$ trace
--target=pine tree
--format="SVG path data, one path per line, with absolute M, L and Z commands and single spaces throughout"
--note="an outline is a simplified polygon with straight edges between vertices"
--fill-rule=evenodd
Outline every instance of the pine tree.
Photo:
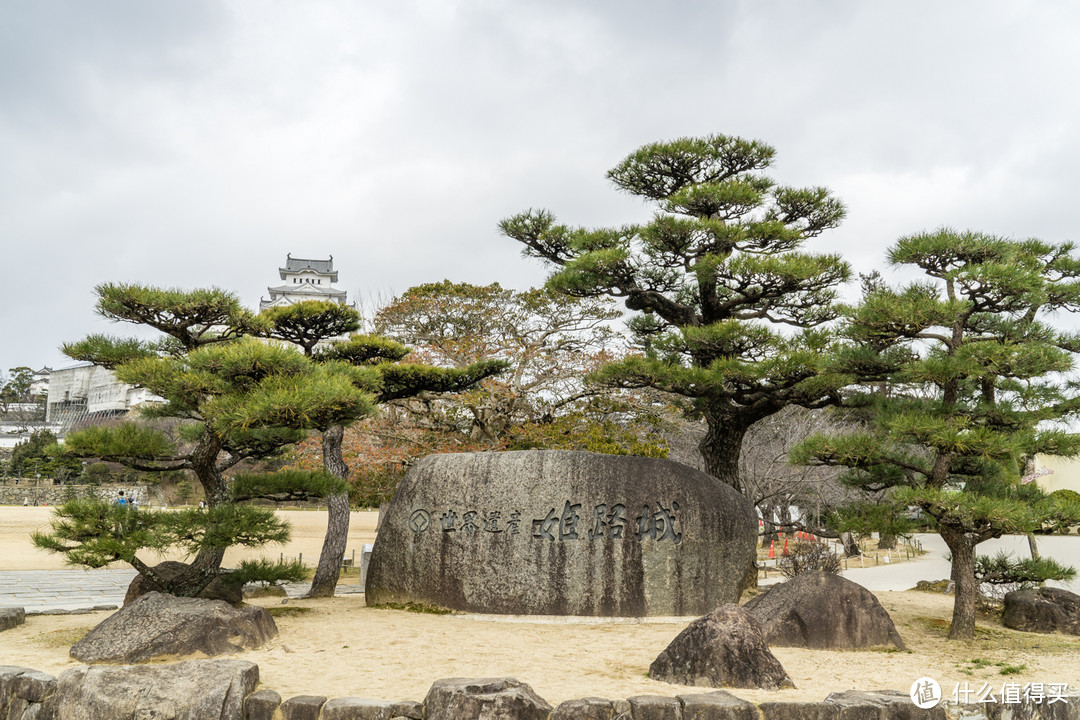
M 72 454 L 118 462 L 135 469 L 152 472 L 191 470 L 202 485 L 209 509 L 192 529 L 194 539 L 180 543 L 196 555 L 186 572 L 166 583 L 134 555 L 143 540 L 153 548 L 176 535 L 138 536 L 112 546 L 112 559 L 129 561 L 165 591 L 194 596 L 219 573 L 226 547 L 237 542 L 252 545 L 281 539 L 282 525 L 269 510 L 236 507 L 236 496 L 224 473 L 242 460 L 268 456 L 303 437 L 303 429 L 372 413 L 379 379 L 375 372 L 342 364 L 320 365 L 290 348 L 265 343 L 243 335 L 262 330 L 259 320 L 243 309 L 233 295 L 217 290 L 178 291 L 123 285 L 99 285 L 98 312 L 114 319 L 153 326 L 167 335 L 163 340 L 144 342 L 96 336 L 63 347 L 67 354 L 112 368 L 120 381 L 143 387 L 164 399 L 164 404 L 143 410 L 144 417 L 179 419 L 178 438 L 157 425 L 130 421 L 68 433 L 65 446 Z M 55 526 L 52 534 L 34 539 L 40 545 L 95 564 L 110 556 L 108 550 L 89 551 L 86 544 L 118 535 L 108 508 L 72 506 L 73 515 Z M 98 536 L 89 535 L 86 528 L 96 528 Z M 149 523 L 151 515 L 139 515 Z
M 578 297 L 622 297 L 628 309 L 641 313 L 630 322 L 649 350 L 645 356 L 613 363 L 596 374 L 597 379 L 618 387 L 650 387 L 688 397 L 709 428 L 699 447 L 709 473 L 741 491 L 737 465 L 743 438 L 749 426 L 791 404 L 816 407 L 838 400 L 837 388 L 821 374 L 820 361 L 830 335 L 819 327 L 834 318 L 834 287 L 849 277 L 849 267 L 836 255 L 803 252 L 804 241 L 840 224 L 845 208 L 823 188 L 780 187 L 763 173 L 772 165 L 775 150 L 764 143 L 720 135 L 647 145 L 634 152 L 607 174 L 618 188 L 656 204 L 657 212 L 649 223 L 591 230 L 558 225 L 550 212 L 532 210 L 502 221 L 502 233 L 524 244 L 526 254 L 556 266 L 547 286 Z M 779 331 L 781 325 L 799 329 L 796 333 Z
M 918 506 L 933 522 L 949 548 L 956 591 L 950 638 L 967 640 L 974 636 L 977 583 L 975 549 L 979 543 L 1006 533 L 1027 533 L 1047 523 L 1080 518 L 1080 504 L 1043 494 L 1037 486 L 1020 482 L 1027 461 L 1037 453 L 1072 456 L 1080 452 L 1080 439 L 1052 424 L 1076 416 L 1080 403 L 1059 377 L 1072 369 L 1072 353 L 1080 348 L 1080 341 L 1047 325 L 1042 318 L 1060 309 L 1075 309 L 1080 298 L 1080 263 L 1071 244 L 1052 245 L 1034 240 L 1016 241 L 970 232 L 960 233 L 945 229 L 900 239 L 889 252 L 890 264 L 918 267 L 929 279 L 894 289 L 877 282 L 857 307 L 849 308 L 844 331 L 850 342 L 836 357 L 836 368 L 861 384 L 844 402 L 861 420 L 859 428 L 846 434 L 812 436 L 792 455 L 795 461 L 848 467 L 847 483 L 877 491 L 890 489 L 895 514 L 905 506 Z
M 360 316 L 355 308 L 329 301 L 308 300 L 289 305 L 269 308 L 263 311 L 260 316 L 268 325 L 265 330 L 270 337 L 287 341 L 300 346 L 306 355 L 311 357 L 319 343 L 351 333 L 360 328 Z

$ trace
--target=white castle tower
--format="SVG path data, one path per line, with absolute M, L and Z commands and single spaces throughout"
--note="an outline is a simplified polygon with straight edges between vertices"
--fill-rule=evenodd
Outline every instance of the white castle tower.
M 335 288 L 332 284 L 338 281 L 338 273 L 333 267 L 333 259 L 332 255 L 326 260 L 293 258 L 288 254 L 285 267 L 279 268 L 280 278 L 284 284 L 268 287 L 269 300 L 260 299 L 260 311 L 272 307 L 286 306 L 307 300 L 323 300 L 347 306 L 346 291 Z

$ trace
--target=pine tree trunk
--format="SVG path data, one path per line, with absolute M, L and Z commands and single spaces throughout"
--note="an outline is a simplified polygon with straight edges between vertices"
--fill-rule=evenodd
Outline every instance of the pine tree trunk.
M 218 470 L 216 464 L 222 445 L 221 438 L 209 430 L 205 430 L 191 454 L 192 469 L 203 488 L 208 506 L 215 507 L 230 502 L 228 483 Z M 169 582 L 167 592 L 178 596 L 195 597 L 220 574 L 220 569 L 226 548 L 203 546 L 187 569 Z
M 1033 533 L 1027 533 L 1027 539 L 1032 560 L 1039 560 L 1040 556 L 1036 539 Z
M 779 536 L 778 527 L 775 521 L 775 505 L 771 503 L 762 504 L 762 515 L 763 529 L 761 547 L 767 547 L 771 543 L 779 541 Z
M 743 440 L 750 422 L 733 418 L 729 414 L 705 411 L 704 415 L 707 425 L 707 431 L 698 446 L 704 460 L 706 472 L 734 489 L 741 494 L 746 494 L 739 475 L 739 462 Z M 755 557 L 751 557 L 740 585 L 741 592 L 756 587 L 758 582 L 758 570 Z
M 845 555 L 848 557 L 856 557 L 861 555 L 861 551 L 857 542 L 851 532 L 845 532 L 841 534 L 841 540 L 844 547 Z
M 200 438 L 190 457 L 192 469 L 203 488 L 208 507 L 214 507 L 230 502 L 228 483 L 218 470 L 216 464 L 218 456 L 223 448 L 221 438 L 211 431 L 207 429 Z
M 975 574 L 975 544 L 961 532 L 950 531 L 942 528 L 941 534 L 950 550 L 952 557 L 952 574 L 955 595 L 952 622 L 948 635 L 948 639 L 974 640 L 976 603 L 978 589 Z
M 739 458 L 748 425 L 716 412 L 704 412 L 707 430 L 698 447 L 705 462 L 705 472 L 733 488 L 741 494 L 746 494 L 739 476 Z M 740 591 L 757 587 L 757 558 L 753 556 L 747 564 L 746 571 L 740 584 Z
M 895 549 L 897 545 L 897 536 L 894 534 L 886 532 L 879 532 L 878 549 Z
M 739 460 L 743 440 L 748 426 L 733 420 L 731 417 L 706 412 L 704 416 L 707 424 L 707 431 L 698 446 L 705 463 L 705 471 L 709 474 L 742 493 L 744 489 L 739 476 Z
M 328 496 L 328 524 L 317 568 L 307 597 L 333 597 L 339 577 L 347 543 L 350 519 L 350 510 L 348 492 Z M 343 479 L 348 479 L 348 468 L 343 458 L 342 445 L 344 429 L 343 425 L 332 425 L 323 434 L 323 455 L 324 469 L 333 476 Z

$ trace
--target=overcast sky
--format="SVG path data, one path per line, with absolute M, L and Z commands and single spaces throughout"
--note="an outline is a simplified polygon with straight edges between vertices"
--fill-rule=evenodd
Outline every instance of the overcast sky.
M 66 364 L 57 346 L 91 332 L 130 333 L 93 315 L 93 286 L 106 281 L 230 289 L 255 307 L 286 257 L 334 257 L 342 288 L 365 302 L 442 278 L 523 288 L 542 283 L 547 271 L 497 232 L 498 220 L 531 207 L 546 207 L 570 225 L 620 224 L 649 217 L 650 208 L 610 187 L 604 173 L 637 147 L 648 142 L 716 132 L 765 140 L 779 151 L 773 177 L 783 184 L 827 185 L 849 206 L 847 221 L 814 242 L 813 249 L 841 251 L 860 273 L 882 266 L 885 249 L 899 236 L 944 225 L 1053 241 L 1078 240 L 1077 172 L 1080 167 L 1080 5 L 1071 2 L 915 1 L 581 2 L 293 1 L 0 0 L 0 368 Z

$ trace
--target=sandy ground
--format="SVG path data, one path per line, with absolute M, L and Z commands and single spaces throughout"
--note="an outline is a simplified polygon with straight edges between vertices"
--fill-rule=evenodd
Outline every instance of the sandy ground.
M 258 600 L 277 614 L 280 636 L 263 648 L 237 655 L 259 664 L 262 684 L 288 697 L 300 694 L 422 700 L 432 682 L 440 677 L 510 675 L 529 684 L 550 703 L 583 696 L 622 698 L 638 694 L 675 694 L 688 689 L 647 679 L 648 665 L 691 619 L 660 619 L 641 622 L 425 614 L 365 607 L 362 595 L 322 600 Z M 1017 633 L 992 622 L 981 623 L 976 641 L 956 644 L 944 640 L 952 597 L 909 591 L 875 593 L 894 619 L 909 651 L 819 651 L 773 648 L 798 688 L 774 692 L 738 690 L 734 693 L 752 701 L 785 700 L 818 701 L 834 690 L 894 688 L 906 691 L 916 679 L 927 675 L 938 680 L 947 694 L 964 681 L 975 691 L 988 682 L 998 691 L 1004 683 L 1044 682 L 1080 685 L 1080 638 Z M 66 655 L 71 644 L 107 614 L 30 617 L 24 625 L 0 634 L 0 664 L 23 665 L 55 674 L 77 664 Z M 324 513 L 294 513 L 296 538 L 285 554 L 317 555 Z M 25 538 L 6 538 L 8 526 L 31 520 L 31 513 L 10 521 L 8 508 L 0 508 L 0 569 L 15 569 L 13 564 L 29 562 Z M 375 513 L 354 515 L 355 542 L 371 541 Z

